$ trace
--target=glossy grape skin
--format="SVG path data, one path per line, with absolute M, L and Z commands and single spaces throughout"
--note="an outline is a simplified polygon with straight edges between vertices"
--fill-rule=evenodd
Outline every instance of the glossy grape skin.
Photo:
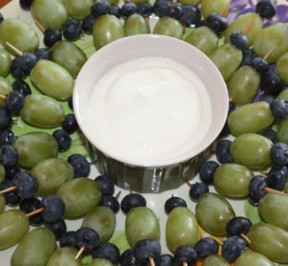
M 288 120 L 286 119 L 284 119 L 280 121 L 277 127 L 277 136 L 280 142 L 282 142 L 286 144 L 288 144 Z
M 281 195 L 276 194 L 272 193 L 268 193 L 259 201 L 258 210 L 259 214 L 264 221 L 268 223 L 279 227 L 287 231 L 288 229 L 288 215 L 287 210 L 288 198 Z
M 125 19 L 125 21 L 123 27 L 124 27 L 125 35 L 128 36 L 139 34 L 149 34 L 150 32 L 150 30 L 149 25 L 144 17 L 138 14 L 134 14 Z
M 94 0 L 84 0 L 80 1 L 76 0 L 63 0 L 63 3 L 70 17 L 80 20 L 82 20 L 87 14 L 88 16 L 90 12 L 90 8 L 94 2 Z
M 228 14 L 229 10 L 229 5 L 227 8 L 227 6 L 230 2 L 230 0 L 220 0 L 216 1 L 206 0 L 201 0 L 201 12 L 204 17 L 205 18 L 209 16 L 210 14 L 215 13 L 221 13 L 221 15 L 225 16 Z M 226 12 L 223 12 L 224 11 Z
M 184 35 L 183 40 L 193 45 L 207 55 L 209 55 L 217 48 L 219 39 L 217 35 L 209 28 L 205 26 L 200 26 L 193 30 L 187 34 Z
M 5 211 L 6 205 L 5 199 L 3 195 L 0 195 L 0 214 L 4 212 Z
M 94 229 L 97 232 L 99 236 L 100 242 L 105 242 L 109 240 L 113 233 L 115 229 L 116 225 L 116 217 L 114 213 L 109 207 L 102 206 L 98 206 L 89 210 L 87 214 L 85 216 L 82 223 L 82 226 Z
M 7 81 L 9 80 L 1 76 L 0 77 L 0 95 L 7 95 L 12 91 L 12 87 L 9 81 Z M 0 99 L 0 106 L 5 106 L 6 104 L 6 103 L 5 99 Z
M 1 23 L 0 24 L 0 42 L 2 46 L 7 48 L 6 43 L 7 42 L 8 42 L 18 49 L 23 52 L 32 52 L 36 50 L 38 48 L 39 44 L 39 39 L 38 35 L 31 27 L 31 26 L 22 20 L 15 18 L 7 18 Z
M 52 255 L 50 257 L 48 261 L 46 266 L 55 266 L 59 265 L 64 266 L 81 266 L 81 260 L 75 260 L 75 256 L 76 256 L 78 251 L 75 248 L 71 247 L 63 247 L 54 251 Z
M 184 245 L 188 245 L 194 247 L 198 239 L 198 225 L 195 217 L 193 212 L 189 209 L 185 207 L 175 207 L 169 214 L 167 219 L 165 233 L 166 237 L 166 241 L 168 249 L 173 253 L 177 247 Z
M 54 128 L 61 125 L 65 115 L 64 110 L 60 103 L 53 98 L 49 96 L 38 94 L 32 94 L 27 96 L 26 96 L 24 104 L 20 111 L 20 115 L 23 120 L 29 124 L 37 127 L 44 128 Z
M 134 247 L 138 241 L 147 238 L 151 238 L 159 241 L 160 235 L 160 227 L 159 223 L 158 218 L 154 212 L 150 208 L 142 206 L 132 208 L 126 216 L 125 225 L 125 232 L 127 240 L 130 246 Z
M 43 93 L 60 101 L 63 100 L 67 100 L 71 97 L 73 92 L 74 82 L 73 78 L 69 72 L 65 68 L 58 64 L 49 60 L 41 59 L 36 64 L 32 70 L 30 74 L 31 80 L 38 89 Z
M 7 77 L 10 71 L 11 62 L 11 58 L 9 54 L 4 48 L 0 48 L 0 66 L 1 64 L 0 72 L 0 76 L 3 77 Z
M 211 193 L 206 193 L 201 196 L 197 202 L 195 212 L 197 220 L 200 226 L 207 232 L 216 235 L 226 235 L 226 225 L 228 221 L 235 217 L 235 213 L 232 207 L 228 201 L 222 196 L 216 193 L 210 192 Z
M 38 188 L 37 195 L 41 196 L 43 195 L 52 194 L 56 193 L 59 187 L 64 183 L 69 180 L 73 179 L 74 174 L 73 173 L 73 168 L 66 160 L 58 158 L 49 158 L 42 161 L 33 166 L 30 172 L 37 180 L 38 184 Z
M 244 166 L 238 164 L 232 163 L 227 164 L 223 164 L 219 166 L 216 170 L 214 174 L 214 179 L 213 183 L 215 188 L 218 192 L 224 196 L 233 198 L 246 197 L 249 193 L 248 188 L 250 181 L 254 175 L 254 173 Z
M 241 15 L 228 26 L 224 33 L 225 41 L 225 42 L 229 42 L 230 40 L 230 36 L 232 32 L 237 32 L 241 31 L 243 32 L 247 26 L 248 25 L 255 19 L 255 15 L 257 17 L 255 21 L 247 33 L 245 34 L 248 39 L 248 46 L 252 45 L 253 42 L 255 38 L 259 31 L 261 31 L 263 27 L 262 24 L 262 19 L 254 13 L 250 12 L 249 11 L 248 13 Z
M 271 164 L 270 154 L 270 150 L 273 144 L 271 140 L 259 134 L 251 133 L 247 133 L 239 136 L 234 139 L 231 145 L 230 151 L 233 158 L 234 162 L 241 164 L 247 167 L 252 170 L 259 171 L 263 170 L 270 166 Z
M 17 209 L 12 209 L 1 213 L 0 216 L 0 250 L 2 250 L 10 247 L 18 243 L 28 231 L 29 229 L 29 220 L 25 213 Z
M 68 13 L 62 1 L 56 0 L 48 0 L 50 1 L 42 0 L 34 0 L 31 6 L 31 14 L 34 20 L 38 20 L 42 26 L 46 29 L 61 29 L 68 18 Z
M 67 41 L 63 40 L 56 43 L 52 48 L 50 52 L 51 52 L 51 60 L 56 63 L 57 63 L 67 70 L 73 78 L 76 78 L 79 72 L 84 64 L 87 60 L 87 57 L 85 53 L 76 45 L 72 42 Z
M 203 260 L 203 262 L 202 266 L 230 266 L 229 262 L 224 258 L 221 256 L 213 255 L 211 255 L 209 256 Z
M 94 46 L 96 50 L 115 40 L 125 37 L 125 33 L 122 25 L 120 21 L 116 16 L 107 14 L 99 17 L 96 20 L 93 27 L 93 40 Z
M 266 257 L 259 253 L 251 251 L 252 250 L 247 250 L 237 258 L 235 262 L 235 266 L 245 266 L 249 265 L 258 266 L 274 266 L 274 263 L 272 262 Z
M 16 149 L 18 153 L 19 157 L 17 162 L 18 166 L 25 168 L 31 168 L 37 163 L 45 159 L 57 157 L 58 153 L 58 147 L 57 143 L 53 137 L 49 133 L 43 132 L 30 132 L 25 134 L 18 136 L 13 145 Z
M 40 227 L 35 229 L 34 229 L 25 235 L 15 250 L 11 258 L 11 266 L 29 266 L 33 265 L 42 266 L 46 266 L 50 256 L 52 255 L 56 247 L 56 240 L 54 235 L 51 230 L 45 227 Z
M 179 0 L 179 3 L 183 4 L 182 5 L 186 4 L 195 5 L 193 6 L 198 6 L 201 2 L 201 0 Z
M 288 84 L 288 74 L 287 76 L 288 70 L 288 52 L 286 52 L 278 58 L 277 63 L 276 61 L 275 71 L 279 76 L 284 83 Z
M 228 116 L 227 122 L 231 133 L 235 136 L 239 136 L 246 133 L 259 133 L 268 128 L 274 123 L 275 119 L 271 111 L 270 104 L 264 101 L 258 101 L 260 102 L 255 102 L 240 106 L 231 112 Z
M 228 87 L 229 99 L 230 97 L 231 101 L 237 105 L 241 105 L 250 103 L 255 97 L 257 94 L 259 88 L 260 82 L 260 75 L 255 69 L 250 66 L 242 66 L 235 71 L 231 77 L 227 85 Z
M 217 67 L 221 73 L 225 81 L 228 81 L 234 72 L 239 66 L 242 60 L 243 55 L 241 50 L 229 44 L 223 44 L 213 51 L 209 56 L 210 58 Z
M 288 88 L 284 88 L 277 96 L 277 98 L 279 98 L 284 99 L 288 101 Z
M 254 41 L 253 42 L 253 49 L 255 53 L 259 56 L 264 57 L 267 52 L 275 45 L 276 46 L 275 48 L 266 60 L 270 63 L 275 63 L 280 57 L 282 55 L 287 52 L 288 52 L 288 40 L 286 37 L 288 34 L 288 27 L 285 23 L 277 22 L 265 28 L 257 34 Z
M 65 206 L 65 218 L 75 218 L 82 217 L 91 209 L 99 204 L 101 197 L 101 190 L 99 185 L 94 181 L 90 179 L 82 177 L 70 180 L 61 185 L 56 194 L 63 199 Z
M 153 32 L 155 34 L 165 35 L 167 36 L 174 37 L 180 39 L 182 39 L 183 35 L 183 29 L 181 23 L 177 20 L 171 17 L 161 17 L 156 24 L 154 29 Z
M 288 232 L 276 226 L 270 224 L 264 223 L 258 223 L 253 225 L 247 235 L 251 242 L 250 247 L 253 251 L 258 252 L 265 256 L 272 261 L 280 263 L 288 263 L 288 255 L 287 251 L 288 243 Z
M 90 266 L 113 266 L 114 264 L 110 261 L 108 259 L 102 258 L 97 258 L 93 260 L 89 265 Z

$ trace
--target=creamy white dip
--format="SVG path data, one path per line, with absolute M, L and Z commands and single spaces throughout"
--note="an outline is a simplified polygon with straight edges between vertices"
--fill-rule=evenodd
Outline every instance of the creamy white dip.
M 149 57 L 127 62 L 112 69 L 98 80 L 91 95 L 87 108 L 90 126 L 94 128 L 94 138 L 93 143 L 97 143 L 97 147 L 103 152 L 121 161 L 134 163 L 138 165 L 162 164 L 183 156 L 191 150 L 204 136 L 209 126 L 211 118 L 211 110 L 210 99 L 201 80 L 189 69 L 167 58 Z

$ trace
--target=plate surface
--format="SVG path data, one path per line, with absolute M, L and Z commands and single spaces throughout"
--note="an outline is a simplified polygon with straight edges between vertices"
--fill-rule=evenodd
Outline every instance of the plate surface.
M 189 208 L 193 211 L 195 210 L 195 203 L 190 200 L 188 192 L 189 192 L 189 187 L 185 184 L 175 190 L 167 191 L 162 193 L 156 194 L 146 194 L 144 195 L 147 201 L 147 206 L 151 208 L 157 215 L 159 219 L 161 228 L 161 241 L 162 249 L 163 253 L 168 252 L 165 241 L 165 227 L 167 216 L 164 211 L 164 202 L 172 195 L 179 196 L 186 200 Z M 30 23 L 33 28 L 38 32 L 41 40 L 42 38 L 42 34 L 36 26 L 32 20 L 30 12 L 21 10 L 18 3 L 20 1 L 0 1 L 0 6 L 4 6 L 1 10 L 1 12 L 4 16 L 4 18 L 13 17 L 17 17 L 22 19 Z M 120 212 L 116 215 L 117 221 L 116 230 L 116 234 L 112 240 L 116 243 L 118 243 L 117 236 L 122 234 L 125 226 L 125 216 Z M 10 265 L 10 258 L 15 248 L 11 248 L 0 252 L 0 266 L 6 266 Z M 244 206 L 244 201 L 238 200 L 229 200 L 233 207 L 236 213 L 240 216 L 245 215 Z M 82 220 L 76 220 L 74 221 L 67 221 L 67 230 L 75 230 L 79 228 L 81 224 Z M 231 2 L 236 2 L 239 7 L 244 6 L 251 1 L 247 0 L 235 1 L 234 0 Z M 99 173 L 97 169 L 92 166 L 90 177 L 95 178 Z M 120 193 L 119 202 L 128 192 L 121 189 L 116 187 L 116 193 L 121 190 L 122 190 L 121 195 Z M 93 52 L 93 48 L 87 48 L 87 54 Z M 232 19 L 236 16 L 234 12 L 230 17 Z M 277 3 L 287 3 L 286 1 L 282 0 Z M 83 151 L 83 147 L 79 147 L 79 151 Z M 210 191 L 214 191 L 214 187 L 210 187 Z M 198 180 L 198 177 L 192 180 L 195 182 Z M 215 156 L 212 156 L 211 160 L 212 159 L 216 160 Z M 31 128 L 27 127 L 27 131 L 31 130 Z M 76 144 L 81 146 L 78 142 Z M 4 5 L 8 2 L 10 2 L 6 5 Z M 62 156 L 65 157 L 65 154 Z

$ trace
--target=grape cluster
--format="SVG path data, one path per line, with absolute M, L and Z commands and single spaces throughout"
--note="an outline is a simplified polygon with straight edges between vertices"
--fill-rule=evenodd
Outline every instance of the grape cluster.
M 205 265 L 225 265 L 236 261 L 237 265 L 252 265 L 251 261 L 269 265 L 273 262 L 287 263 L 288 227 L 287 222 L 288 160 L 288 108 L 287 79 L 288 61 L 287 22 L 271 22 L 277 13 L 276 3 L 269 0 L 259 0 L 253 10 L 239 16 L 231 23 L 228 17 L 230 1 L 226 0 L 181 0 L 177 2 L 168 0 L 158 0 L 153 3 L 142 1 L 128 1 L 121 5 L 116 1 L 101 1 L 87 0 L 79 2 L 68 0 L 19 0 L 20 7 L 30 12 L 42 33 L 44 47 L 39 47 L 39 37 L 31 26 L 17 18 L 6 18 L 0 13 L 0 42 L 4 48 L 0 48 L 0 124 L 0 233 L 0 250 L 8 248 L 19 243 L 11 259 L 13 265 L 25 258 L 32 263 L 55 265 L 63 259 L 80 266 L 78 258 L 83 253 L 92 255 L 93 259 L 90 265 L 166 265 L 192 265 L 200 261 Z M 166 35 L 181 39 L 202 51 L 215 63 L 226 82 L 231 102 L 227 121 L 215 148 L 215 160 L 211 159 L 203 164 L 199 172 L 200 181 L 189 185 L 189 197 L 196 205 L 195 214 L 190 210 L 188 202 L 174 195 L 166 201 L 164 206 L 167 217 L 165 233 L 168 248 L 172 254 L 162 254 L 159 242 L 160 227 L 158 217 L 147 205 L 145 197 L 133 191 L 119 200 L 112 179 L 101 175 L 92 180 L 88 178 L 91 164 L 83 154 L 73 151 L 71 145 L 79 129 L 73 112 L 72 97 L 74 81 L 88 57 L 76 43 L 83 38 L 92 37 L 91 53 L 115 40 L 130 35 L 151 33 Z M 264 222 L 252 224 L 248 218 L 237 217 L 227 198 L 246 199 L 255 206 Z M 121 253 L 117 246 L 109 242 L 116 226 L 116 214 L 120 211 L 126 216 L 125 233 L 130 248 Z M 14 132 L 15 121 L 37 128 L 37 131 L 29 132 L 16 136 Z M 68 231 L 64 218 L 74 219 L 83 218 L 82 227 L 74 231 Z M 199 239 L 199 225 L 210 235 Z M 71 109 L 67 114 L 62 106 L 67 104 Z M 273 245 L 260 245 L 273 239 Z M 212 183 L 217 193 L 209 192 Z M 153 26 L 149 22 L 153 16 L 156 22 Z M 55 14 L 55 19 L 51 20 L 48 14 Z M 13 209 L 5 211 L 5 204 Z M 29 243 L 34 243 L 32 253 Z M 36 227 L 29 232 L 29 225 Z M 19 34 L 10 34 L 16 29 Z M 220 244 L 223 249 L 219 257 Z M 218 237 L 226 237 L 222 242 Z

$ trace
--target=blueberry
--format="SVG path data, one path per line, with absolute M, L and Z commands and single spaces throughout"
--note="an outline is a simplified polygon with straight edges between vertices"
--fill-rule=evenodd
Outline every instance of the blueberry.
M 10 112 L 4 107 L 0 106 L 0 130 L 6 129 L 9 128 L 12 122 L 12 117 Z
M 123 17 L 128 17 L 133 14 L 135 14 L 137 11 L 137 5 L 135 3 L 131 2 L 127 1 L 129 2 L 125 2 L 120 9 L 120 12 Z
M 10 68 L 10 72 L 13 77 L 17 79 L 21 79 L 26 78 L 29 74 L 30 73 L 29 71 L 25 71 L 21 66 L 21 57 L 16 56 L 11 62 Z
M 70 163 L 73 169 L 74 175 L 75 178 L 80 177 L 86 177 L 89 175 L 90 171 L 90 165 L 86 158 L 83 155 L 76 153 L 71 155 L 67 158 L 67 162 Z
M 30 8 L 32 4 L 33 0 L 20 0 L 19 3 L 21 8 L 25 10 L 30 10 Z
M 285 143 L 279 142 L 275 144 L 274 143 L 270 150 L 270 157 L 273 163 L 274 164 L 278 166 L 283 166 L 288 164 L 288 145 Z
M 32 92 L 31 91 L 30 85 L 25 81 L 21 79 L 16 79 L 12 84 L 12 89 L 16 91 L 21 92 L 24 96 L 25 98 L 28 94 L 29 96 Z
M 98 233 L 94 230 L 92 228 L 82 227 L 76 231 L 78 242 L 79 247 L 85 246 L 85 250 L 87 250 L 91 251 L 97 248 L 100 242 Z
M 159 241 L 149 238 L 145 238 L 147 239 L 143 239 L 137 242 L 134 248 L 134 253 L 137 260 L 143 263 L 148 263 L 149 261 L 149 257 L 153 259 L 154 261 L 158 260 L 161 254 L 161 246 L 159 242 Z
M 266 183 L 268 187 L 277 190 L 283 190 L 287 181 L 288 177 L 287 173 L 280 168 L 280 169 L 273 168 L 268 172 L 267 176 Z
M 146 200 L 141 194 L 137 193 L 129 193 L 131 194 L 127 194 L 122 200 L 120 205 L 121 209 L 124 213 L 128 213 L 132 208 L 140 206 L 146 206 Z
M 216 13 L 212 13 L 206 18 L 205 25 L 214 31 L 214 32 L 219 33 L 223 32 L 228 26 L 229 24 L 227 18 Z
M 77 249 L 79 248 L 78 243 L 78 236 L 76 232 L 77 231 L 67 231 L 60 237 L 59 241 L 60 247 L 73 247 Z
M 117 6 L 119 5 L 116 5 L 112 4 L 110 8 L 109 14 L 112 15 L 113 15 L 119 18 L 121 16 L 121 12 L 119 7 Z
M 73 41 L 77 40 L 80 36 L 82 28 L 81 24 L 78 20 L 74 19 L 71 19 L 66 21 L 63 27 L 63 35 L 65 39 L 69 41 Z
M 39 48 L 35 50 L 34 54 L 36 55 L 38 61 L 39 60 L 41 59 L 50 60 L 51 56 L 50 50 L 47 48 Z
M 258 101 L 264 101 L 270 104 L 272 103 L 275 98 L 275 96 L 269 94 L 265 94 L 265 93 L 261 95 L 260 96 Z
M 222 248 L 222 254 L 225 259 L 230 262 L 231 261 L 232 261 L 239 257 L 244 251 L 246 246 L 246 242 L 241 237 L 234 235 L 235 236 L 228 237 L 224 242 Z
M 121 256 L 119 248 L 115 245 L 109 242 L 101 242 L 92 252 L 93 259 L 94 258 L 104 258 L 111 261 L 114 265 L 118 265 L 120 261 Z
M 67 231 L 67 227 L 66 222 L 62 219 L 61 219 L 54 223 L 50 223 L 44 222 L 44 226 L 50 229 L 54 234 L 57 240 L 59 240 Z
M 176 264 L 178 265 L 182 265 L 186 262 L 188 265 L 192 265 L 196 262 L 198 258 L 197 253 L 193 247 L 189 246 L 178 246 L 175 251 L 174 254 L 174 259 Z
M 261 75 L 261 79 L 260 86 L 263 91 L 268 94 L 270 94 L 276 96 L 284 89 L 284 85 L 278 74 L 277 74 L 273 71 L 269 70 Z
M 165 201 L 164 208 L 166 214 L 169 214 L 174 208 L 179 207 L 187 207 L 187 203 L 186 202 L 183 198 L 175 196 L 173 196 L 171 197 Z
M 120 208 L 120 204 L 117 198 L 112 195 L 108 195 L 110 194 L 107 195 L 103 195 L 99 203 L 100 207 L 101 206 L 109 207 L 114 213 L 116 213 L 118 212 Z
M 42 207 L 42 201 L 36 198 L 27 198 L 29 199 L 24 199 L 20 202 L 19 207 L 22 211 L 28 214 Z M 40 214 L 34 214 L 36 215 L 29 216 L 29 221 L 31 225 L 35 226 L 39 226 L 43 224 L 43 219 Z
M 19 67 L 27 73 L 31 73 L 30 72 L 35 65 L 38 59 L 34 53 L 22 53 L 24 54 L 20 57 L 19 58 Z
M 138 4 L 137 5 L 137 13 L 143 16 L 144 17 L 150 17 L 148 16 L 152 15 L 153 8 L 151 4 L 148 2 L 142 2 Z
M 110 12 L 110 6 L 109 2 L 105 1 L 97 1 L 91 6 L 90 11 L 90 13 L 95 17 L 96 17 L 107 14 Z
M 51 47 L 56 43 L 61 40 L 62 40 L 62 32 L 60 30 L 54 29 L 46 29 L 44 33 L 44 37 L 43 41 L 44 43 L 47 47 Z
M 20 172 L 14 177 L 13 182 L 14 184 L 17 188 L 19 195 L 22 199 L 26 199 L 34 197 L 38 189 L 38 184 L 37 180 L 34 176 L 27 172 Z
M 20 171 L 21 173 L 21 168 L 16 165 L 12 166 L 6 166 L 5 169 L 5 179 L 8 180 L 13 180 L 17 173 L 18 174 Z
M 238 235 L 239 236 L 242 234 L 246 235 L 249 231 L 252 225 L 251 221 L 247 218 L 245 217 L 237 216 L 228 221 L 228 222 L 226 225 L 226 231 L 228 236 Z
M 268 62 L 263 58 L 261 57 L 255 56 L 252 61 L 251 63 L 252 67 L 254 67 L 256 71 L 258 71 L 260 73 L 264 73 L 268 71 L 269 70 L 269 66 L 270 66 Z
M 242 60 L 240 66 L 242 66 L 246 65 L 251 66 L 253 62 L 253 61 L 256 56 L 254 52 L 251 48 L 244 48 L 240 49 L 242 50 Z
M 180 23 L 190 26 L 192 25 L 197 26 L 199 25 L 201 18 L 201 14 L 198 8 L 192 5 L 185 4 L 183 5 L 182 6 L 182 11 L 179 18 Z
M 8 111 L 13 113 L 14 112 L 16 113 L 20 111 L 23 106 L 25 101 L 25 97 L 24 97 L 23 93 L 15 90 L 13 90 L 7 95 L 6 100 L 6 107 Z
M 4 167 L 14 166 L 17 164 L 18 156 L 18 152 L 15 147 L 11 144 L 4 144 L 0 146 L 0 161 Z
M 209 192 L 209 187 L 205 184 L 201 182 L 197 182 L 193 184 L 192 185 L 189 191 L 189 195 L 191 200 L 195 202 L 197 202 L 201 195 Z
M 134 248 L 127 248 L 121 255 L 121 266 L 145 266 L 148 264 L 146 263 L 140 263 L 136 258 L 134 252 Z
M 72 140 L 70 136 L 65 130 L 61 129 L 56 129 L 52 134 L 52 135 L 55 139 L 58 145 L 58 150 L 61 152 L 68 151 L 72 144 Z
M 232 141 L 227 139 L 226 139 L 219 141 L 216 147 L 216 157 L 218 161 L 222 164 L 228 163 L 232 163 L 233 161 L 230 151 L 230 146 L 231 148 Z
M 232 32 L 230 35 L 230 41 L 232 45 L 233 45 L 239 49 L 242 49 L 240 50 L 247 48 L 248 44 L 248 39 L 245 34 L 242 33 L 244 32 L 240 32 L 241 31 L 237 32 Z
M 157 16 L 162 17 L 167 15 L 167 11 L 170 1 L 168 0 L 158 0 L 154 3 L 153 8 L 154 14 Z
M 284 119 L 288 118 L 288 101 L 287 101 L 284 99 L 279 98 L 275 98 L 271 103 L 271 110 L 274 117 L 278 119 Z
M 219 249 L 219 245 L 216 240 L 210 237 L 203 237 L 197 242 L 195 246 L 195 250 L 197 253 L 198 258 L 202 258 L 203 259 L 209 256 L 217 253 Z
M 55 195 L 47 195 L 42 198 L 42 202 L 44 210 L 41 213 L 42 216 L 45 222 L 52 223 L 54 223 L 60 220 L 63 216 L 65 212 L 65 206 L 63 201 L 59 196 Z
M 256 5 L 255 9 L 255 13 L 257 13 L 263 18 L 269 19 L 276 15 L 276 5 L 273 1 L 269 0 L 259 0 Z
M 0 23 L 4 21 L 4 18 L 2 13 L 0 11 Z
M 219 163 L 215 162 L 217 161 L 207 160 L 209 161 L 204 162 L 200 168 L 199 173 L 199 177 L 202 182 L 207 185 L 212 184 L 213 182 L 213 177 L 215 170 L 219 167 Z
M 115 191 L 115 185 L 113 180 L 109 177 L 105 175 L 98 175 L 94 180 L 99 184 L 101 189 L 102 195 L 113 195 Z
M 172 255 L 168 254 L 162 254 L 160 257 L 159 261 L 157 265 L 160 266 L 173 266 L 174 264 L 174 259 Z
M 15 206 L 19 204 L 21 200 L 21 198 L 17 190 L 13 190 L 15 191 L 12 191 L 5 193 L 4 194 L 5 201 L 7 205 L 11 206 Z M 9 180 L 3 180 L 0 184 L 0 191 L 11 187 L 15 185 L 14 184 L 13 181 Z
M 82 29 L 84 33 L 89 34 L 91 35 L 93 32 L 93 28 L 95 20 L 96 19 L 94 15 L 90 14 L 88 15 L 83 18 L 82 25 Z
M 182 15 L 182 5 L 176 2 L 177 3 L 173 3 L 171 1 L 167 7 L 166 15 L 173 18 L 177 20 L 179 20 Z
M 249 195 L 254 199 L 260 199 L 265 196 L 266 193 L 264 189 L 265 189 L 266 185 L 266 181 L 265 177 L 264 177 L 260 175 L 255 175 L 251 180 L 249 184 L 248 191 L 249 189 Z
M 262 135 L 269 139 L 274 143 L 272 144 L 275 144 L 279 142 L 278 136 L 276 131 L 271 128 L 269 128 L 267 129 L 262 132 L 261 131 L 261 135 Z

